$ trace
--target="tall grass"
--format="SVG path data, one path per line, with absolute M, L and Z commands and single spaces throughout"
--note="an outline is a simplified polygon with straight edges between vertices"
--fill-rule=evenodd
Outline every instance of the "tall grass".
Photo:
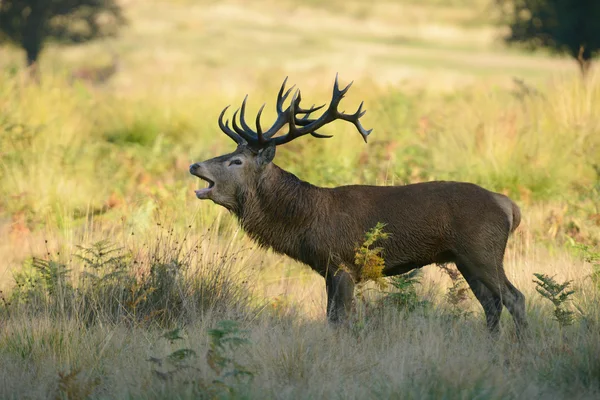
M 438 66 L 448 59 L 467 76 L 473 73 L 472 60 L 495 64 L 506 79 L 525 60 L 542 77 L 562 66 L 560 61 L 501 53 L 483 61 L 477 51 L 490 45 L 468 40 L 487 1 L 376 2 L 368 9 L 360 2 L 317 4 L 313 1 L 200 3 L 180 2 L 137 2 L 128 8 L 133 26 L 120 42 L 125 69 L 103 88 L 69 83 L 65 62 L 86 61 L 108 44 L 59 51 L 51 45 L 44 57 L 42 86 L 26 84 L 18 72 L 16 53 L 3 49 L 0 65 L 0 386 L 0 398 L 455 398 L 597 398 L 600 394 L 600 317 L 597 256 L 600 237 L 600 117 L 600 79 L 591 74 L 586 86 L 567 76 L 506 84 L 506 80 L 470 79 L 450 93 L 426 88 L 443 86 L 446 78 L 431 71 L 408 83 L 390 72 L 421 63 Z M 215 120 L 224 106 L 239 103 L 249 92 L 249 115 L 267 101 L 264 120 L 274 118 L 274 98 L 285 74 L 302 89 L 305 103 L 328 102 L 336 69 L 342 82 L 356 80 L 343 105 L 349 111 L 365 100 L 364 126 L 375 129 L 366 146 L 352 127 L 341 123 L 326 127 L 332 139 L 303 138 L 277 149 L 276 164 L 317 185 L 402 184 L 438 179 L 471 181 L 511 196 L 522 207 L 523 221 L 509 243 L 504 265 L 510 280 L 526 295 L 531 331 L 524 343 L 516 344 L 511 317 L 504 313 L 500 338 L 489 338 L 480 306 L 461 282 L 435 266 L 378 287 L 369 283 L 361 288 L 361 305 L 351 329 L 332 330 L 325 321 L 325 292 L 322 277 L 287 258 L 258 248 L 240 231 L 234 218 L 217 205 L 196 200 L 192 190 L 203 184 L 189 175 L 188 164 L 234 150 L 234 144 L 219 130 Z M 565 309 L 574 322 L 561 328 L 553 319 L 554 307 L 535 291 L 534 273 L 572 282 Z M 463 25 L 451 50 L 437 40 L 445 31 L 428 31 L 437 24 Z M 311 18 L 296 20 L 290 10 Z
M 211 241 L 210 237 L 193 238 L 188 235 L 177 236 L 173 229 L 165 230 L 157 229 L 157 237 L 136 248 L 126 249 L 104 240 L 87 246 L 77 246 L 77 251 L 73 254 L 48 253 L 42 258 L 35 257 L 25 262 L 22 269 L 14 274 L 16 286 L 7 301 L 6 312 L 30 318 L 47 316 L 55 320 L 75 321 L 83 326 L 92 326 L 106 324 L 143 325 L 165 327 L 184 325 L 189 321 L 201 319 L 206 313 L 251 315 L 253 304 L 248 283 L 249 275 L 243 272 L 244 260 L 244 249 L 234 249 L 229 246 L 235 242 L 223 243 L 216 249 L 204 242 Z M 219 247 L 230 250 L 220 254 Z
M 375 128 L 368 147 L 363 144 L 350 126 L 339 124 L 327 128 L 333 139 L 291 144 L 278 150 L 277 163 L 312 183 L 331 186 L 352 183 L 406 183 L 430 179 L 448 179 L 472 181 L 524 201 L 565 199 L 566 193 L 592 186 L 597 178 L 593 166 L 600 153 L 599 124 L 594 112 L 600 103 L 600 84 L 593 76 L 585 90 L 577 81 L 557 81 L 538 95 L 525 95 L 501 89 L 474 87 L 449 97 L 442 95 L 407 94 L 393 87 L 375 89 L 371 82 L 357 83 L 346 101 L 348 107 L 363 98 L 369 110 L 364 123 Z M 131 214 L 157 204 L 166 215 L 193 200 L 188 191 L 195 184 L 185 172 L 189 162 L 228 151 L 234 147 L 217 129 L 214 120 L 224 105 L 239 101 L 241 94 L 230 98 L 214 93 L 209 100 L 180 98 L 165 104 L 158 99 L 129 98 L 70 87 L 58 80 L 41 87 L 19 85 L 15 79 L 1 82 L 0 123 L 2 152 L 0 156 L 1 192 L 0 207 L 12 215 L 20 215 L 29 230 L 41 225 L 61 227 L 70 220 L 78 220 L 90 214 L 120 217 L 119 207 Z M 281 77 L 273 77 L 264 87 L 255 87 L 250 98 L 251 113 L 264 100 L 272 102 L 275 89 Z M 329 88 L 301 85 L 308 101 L 327 101 Z M 323 77 L 325 83 L 332 77 Z
M 350 127 L 332 126 L 333 139 L 279 148 L 277 162 L 313 183 L 325 185 L 352 183 L 406 183 L 430 179 L 470 180 L 514 196 L 523 207 L 523 225 L 511 241 L 505 265 L 510 278 L 527 296 L 531 335 L 521 346 L 515 343 L 511 318 L 502 319 L 503 334 L 495 342 L 488 337 L 480 308 L 471 296 L 451 305 L 447 299 L 454 284 L 442 272 L 429 268 L 410 289 L 397 282 L 384 294 L 369 298 L 352 330 L 331 331 L 324 320 L 323 280 L 281 256 L 254 249 L 230 216 L 212 204 L 197 203 L 191 193 L 197 182 L 187 177 L 187 162 L 228 151 L 233 145 L 209 123 L 194 117 L 194 109 L 213 116 L 231 99 L 217 94 L 211 103 L 193 105 L 183 100 L 170 104 L 72 88 L 56 80 L 51 87 L 20 86 L 15 82 L 3 82 L 1 178 L 3 215 L 12 219 L 7 237 L 12 247 L 1 248 L 12 272 L 4 272 L 0 317 L 3 333 L 0 343 L 0 398 L 92 397 L 191 398 L 218 396 L 257 398 L 370 398 L 393 397 L 422 398 L 595 398 L 600 392 L 599 299 L 590 264 L 585 264 L 568 243 L 578 241 L 593 249 L 598 238 L 592 189 L 598 179 L 592 167 L 598 144 L 594 104 L 599 104 L 597 80 L 584 90 L 576 82 L 558 81 L 543 91 L 543 96 L 524 96 L 499 89 L 471 88 L 452 96 L 402 92 L 395 87 L 368 89 L 357 82 L 348 104 L 361 97 L 371 106 L 366 125 L 376 128 L 367 147 Z M 552 320 L 553 310 L 535 291 L 532 282 L 535 271 L 573 280 L 574 325 L 562 328 Z M 238 320 L 249 341 L 226 356 L 228 368 L 249 373 L 252 379 L 236 379 L 216 373 L 210 341 L 221 320 Z M 258 89 L 253 98 L 271 98 L 275 80 Z M 327 88 L 303 87 L 318 100 L 327 98 Z M 178 340 L 167 339 L 176 328 Z

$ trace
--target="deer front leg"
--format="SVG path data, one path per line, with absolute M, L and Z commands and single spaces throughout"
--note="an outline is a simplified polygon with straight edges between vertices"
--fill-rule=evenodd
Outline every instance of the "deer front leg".
M 335 271 L 337 272 L 327 274 L 326 278 L 327 304 L 327 317 L 329 322 L 336 325 L 342 324 L 348 321 L 351 312 L 354 304 L 354 281 L 348 272 L 341 270 Z

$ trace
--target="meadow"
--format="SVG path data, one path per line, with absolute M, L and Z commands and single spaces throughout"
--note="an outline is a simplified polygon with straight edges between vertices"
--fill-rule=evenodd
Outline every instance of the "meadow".
M 600 74 L 595 71 L 582 83 L 575 61 L 542 52 L 528 53 L 503 45 L 493 0 L 371 1 L 260 0 L 256 1 L 128 1 L 122 1 L 129 24 L 118 38 L 72 47 L 48 45 L 41 59 L 41 84 L 30 84 L 22 68 L 23 54 L 13 47 L 0 48 L 0 399 L 166 398 L 260 398 L 297 399 L 331 398 L 590 399 L 600 397 Z M 355 81 L 342 107 L 352 111 L 363 100 L 367 111 L 362 125 L 374 129 L 368 144 L 347 124 L 328 125 L 329 140 L 303 138 L 279 148 L 275 163 L 314 184 L 328 187 L 349 184 L 404 184 L 438 179 L 468 181 L 511 196 L 521 208 L 523 220 L 510 240 L 505 259 L 506 275 L 526 295 L 530 332 L 522 343 L 516 339 L 512 319 L 504 310 L 499 338 L 488 336 L 482 309 L 461 280 L 436 264 L 382 287 L 372 284 L 361 287 L 352 326 L 336 330 L 326 323 L 324 280 L 307 267 L 254 245 L 224 208 L 195 199 L 194 190 L 205 184 L 189 174 L 188 164 L 235 150 L 234 143 L 219 130 L 216 117 L 227 104 L 239 104 L 247 93 L 251 116 L 266 101 L 264 120 L 273 119 L 276 93 L 285 76 L 300 87 L 306 104 L 328 102 L 336 72 L 342 85 Z M 70 80 L 76 68 L 104 66 L 114 53 L 119 57 L 119 71 L 104 84 Z M 536 273 L 551 277 L 574 292 L 558 308 L 538 292 Z

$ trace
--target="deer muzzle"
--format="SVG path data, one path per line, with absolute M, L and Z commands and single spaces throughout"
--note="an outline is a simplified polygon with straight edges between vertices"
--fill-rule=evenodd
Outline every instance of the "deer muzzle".
M 206 188 L 195 190 L 196 197 L 199 199 L 210 199 L 210 194 L 215 184 L 213 180 L 206 176 L 207 175 L 202 163 L 195 163 L 191 165 L 189 170 L 191 174 L 207 182 L 209 184 Z

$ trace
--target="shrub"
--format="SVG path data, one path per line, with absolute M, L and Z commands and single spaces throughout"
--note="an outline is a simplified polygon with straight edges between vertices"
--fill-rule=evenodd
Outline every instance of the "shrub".
M 8 309 L 15 308 L 34 313 L 46 312 L 54 316 L 74 318 L 87 324 L 126 322 L 130 324 L 151 323 L 166 327 L 175 324 L 184 324 L 199 314 L 210 312 L 225 314 L 238 311 L 250 312 L 251 297 L 239 274 L 235 273 L 233 268 L 237 253 L 233 251 L 213 260 L 202 259 L 198 254 L 199 242 L 188 247 L 186 241 L 175 237 L 172 230 L 149 245 L 145 243 L 146 252 L 136 255 L 106 241 L 97 242 L 88 247 L 79 245 L 79 254 L 70 262 L 61 262 L 58 254 L 48 254 L 46 259 L 33 258 L 25 264 L 23 270 L 15 275 L 16 289 L 11 293 Z

